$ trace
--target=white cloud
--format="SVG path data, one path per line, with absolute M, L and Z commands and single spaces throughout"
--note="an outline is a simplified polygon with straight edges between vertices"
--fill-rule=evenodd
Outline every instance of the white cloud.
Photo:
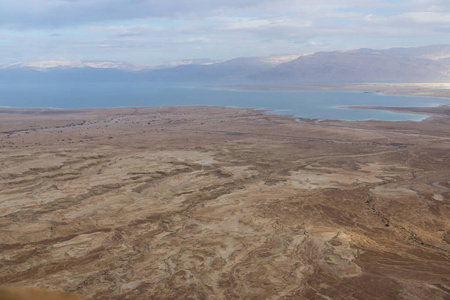
M 409 21 L 411 23 L 422 24 L 422 25 L 427 23 L 430 24 L 441 24 L 446 25 L 450 27 L 450 13 L 442 12 L 433 12 L 426 11 L 422 12 L 416 12 L 406 13 L 399 16 L 400 19 L 404 19 Z
M 421 45 L 428 43 L 450 43 L 448 35 L 450 28 L 450 0 L 412 0 L 408 1 L 350 0 L 331 1 L 327 0 L 134 0 L 0 0 L 0 51 L 1 63 L 20 60 L 85 59 L 98 59 L 136 61 L 165 61 L 190 58 L 209 58 L 221 60 L 241 56 L 266 55 L 278 53 L 322 51 L 351 47 L 379 47 Z

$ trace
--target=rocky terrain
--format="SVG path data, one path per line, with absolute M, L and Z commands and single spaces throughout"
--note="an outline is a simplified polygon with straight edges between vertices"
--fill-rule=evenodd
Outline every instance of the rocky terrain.
M 90 299 L 450 299 L 450 118 L 448 109 L 429 109 L 434 118 L 419 122 L 345 122 L 321 120 L 297 120 L 288 116 L 269 115 L 255 110 L 213 107 L 129 108 L 96 110 L 0 109 L 0 284 L 11 287 L 23 286 L 70 292 Z

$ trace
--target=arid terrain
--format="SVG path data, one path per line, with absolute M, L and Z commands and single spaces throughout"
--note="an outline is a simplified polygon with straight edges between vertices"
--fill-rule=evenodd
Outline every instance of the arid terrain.
M 421 108 L 419 113 L 428 113 L 431 117 L 423 122 L 350 122 L 323 120 L 300 120 L 287 116 L 269 115 L 257 110 L 216 107 L 179 107 L 70 110 L 0 108 L 0 285 L 34 287 L 69 292 L 89 299 L 450 299 L 450 112 L 447 106 L 436 108 Z

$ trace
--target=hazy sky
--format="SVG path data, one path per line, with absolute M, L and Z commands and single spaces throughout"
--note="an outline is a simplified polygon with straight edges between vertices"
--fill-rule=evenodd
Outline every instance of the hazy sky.
M 48 60 L 102 60 L 125 61 L 135 63 L 152 63 L 194 58 L 210 58 L 214 60 L 224 60 L 236 57 L 351 49 L 366 47 L 382 48 L 450 43 L 450 0 L 275 0 L 67 0 L 0 0 L 0 63 Z

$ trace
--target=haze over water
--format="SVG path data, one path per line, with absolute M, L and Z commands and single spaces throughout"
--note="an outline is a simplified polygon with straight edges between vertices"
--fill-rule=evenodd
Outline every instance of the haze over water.
M 433 106 L 442 103 L 450 103 L 450 99 L 425 97 L 388 96 L 369 93 L 306 91 L 238 91 L 213 89 L 166 83 L 162 84 L 143 82 L 117 82 L 111 83 L 95 82 L 91 83 L 79 82 L 70 83 L 0 83 L 0 106 L 24 108 L 29 107 L 38 107 L 72 109 L 90 108 L 133 107 L 186 106 L 201 105 L 264 109 L 276 114 L 293 115 L 300 118 L 345 120 L 353 121 L 373 119 L 391 121 L 401 121 L 410 120 L 419 121 L 427 117 L 422 115 L 393 113 L 387 111 L 343 109 L 338 107 L 345 106 L 370 106 L 403 107 Z

